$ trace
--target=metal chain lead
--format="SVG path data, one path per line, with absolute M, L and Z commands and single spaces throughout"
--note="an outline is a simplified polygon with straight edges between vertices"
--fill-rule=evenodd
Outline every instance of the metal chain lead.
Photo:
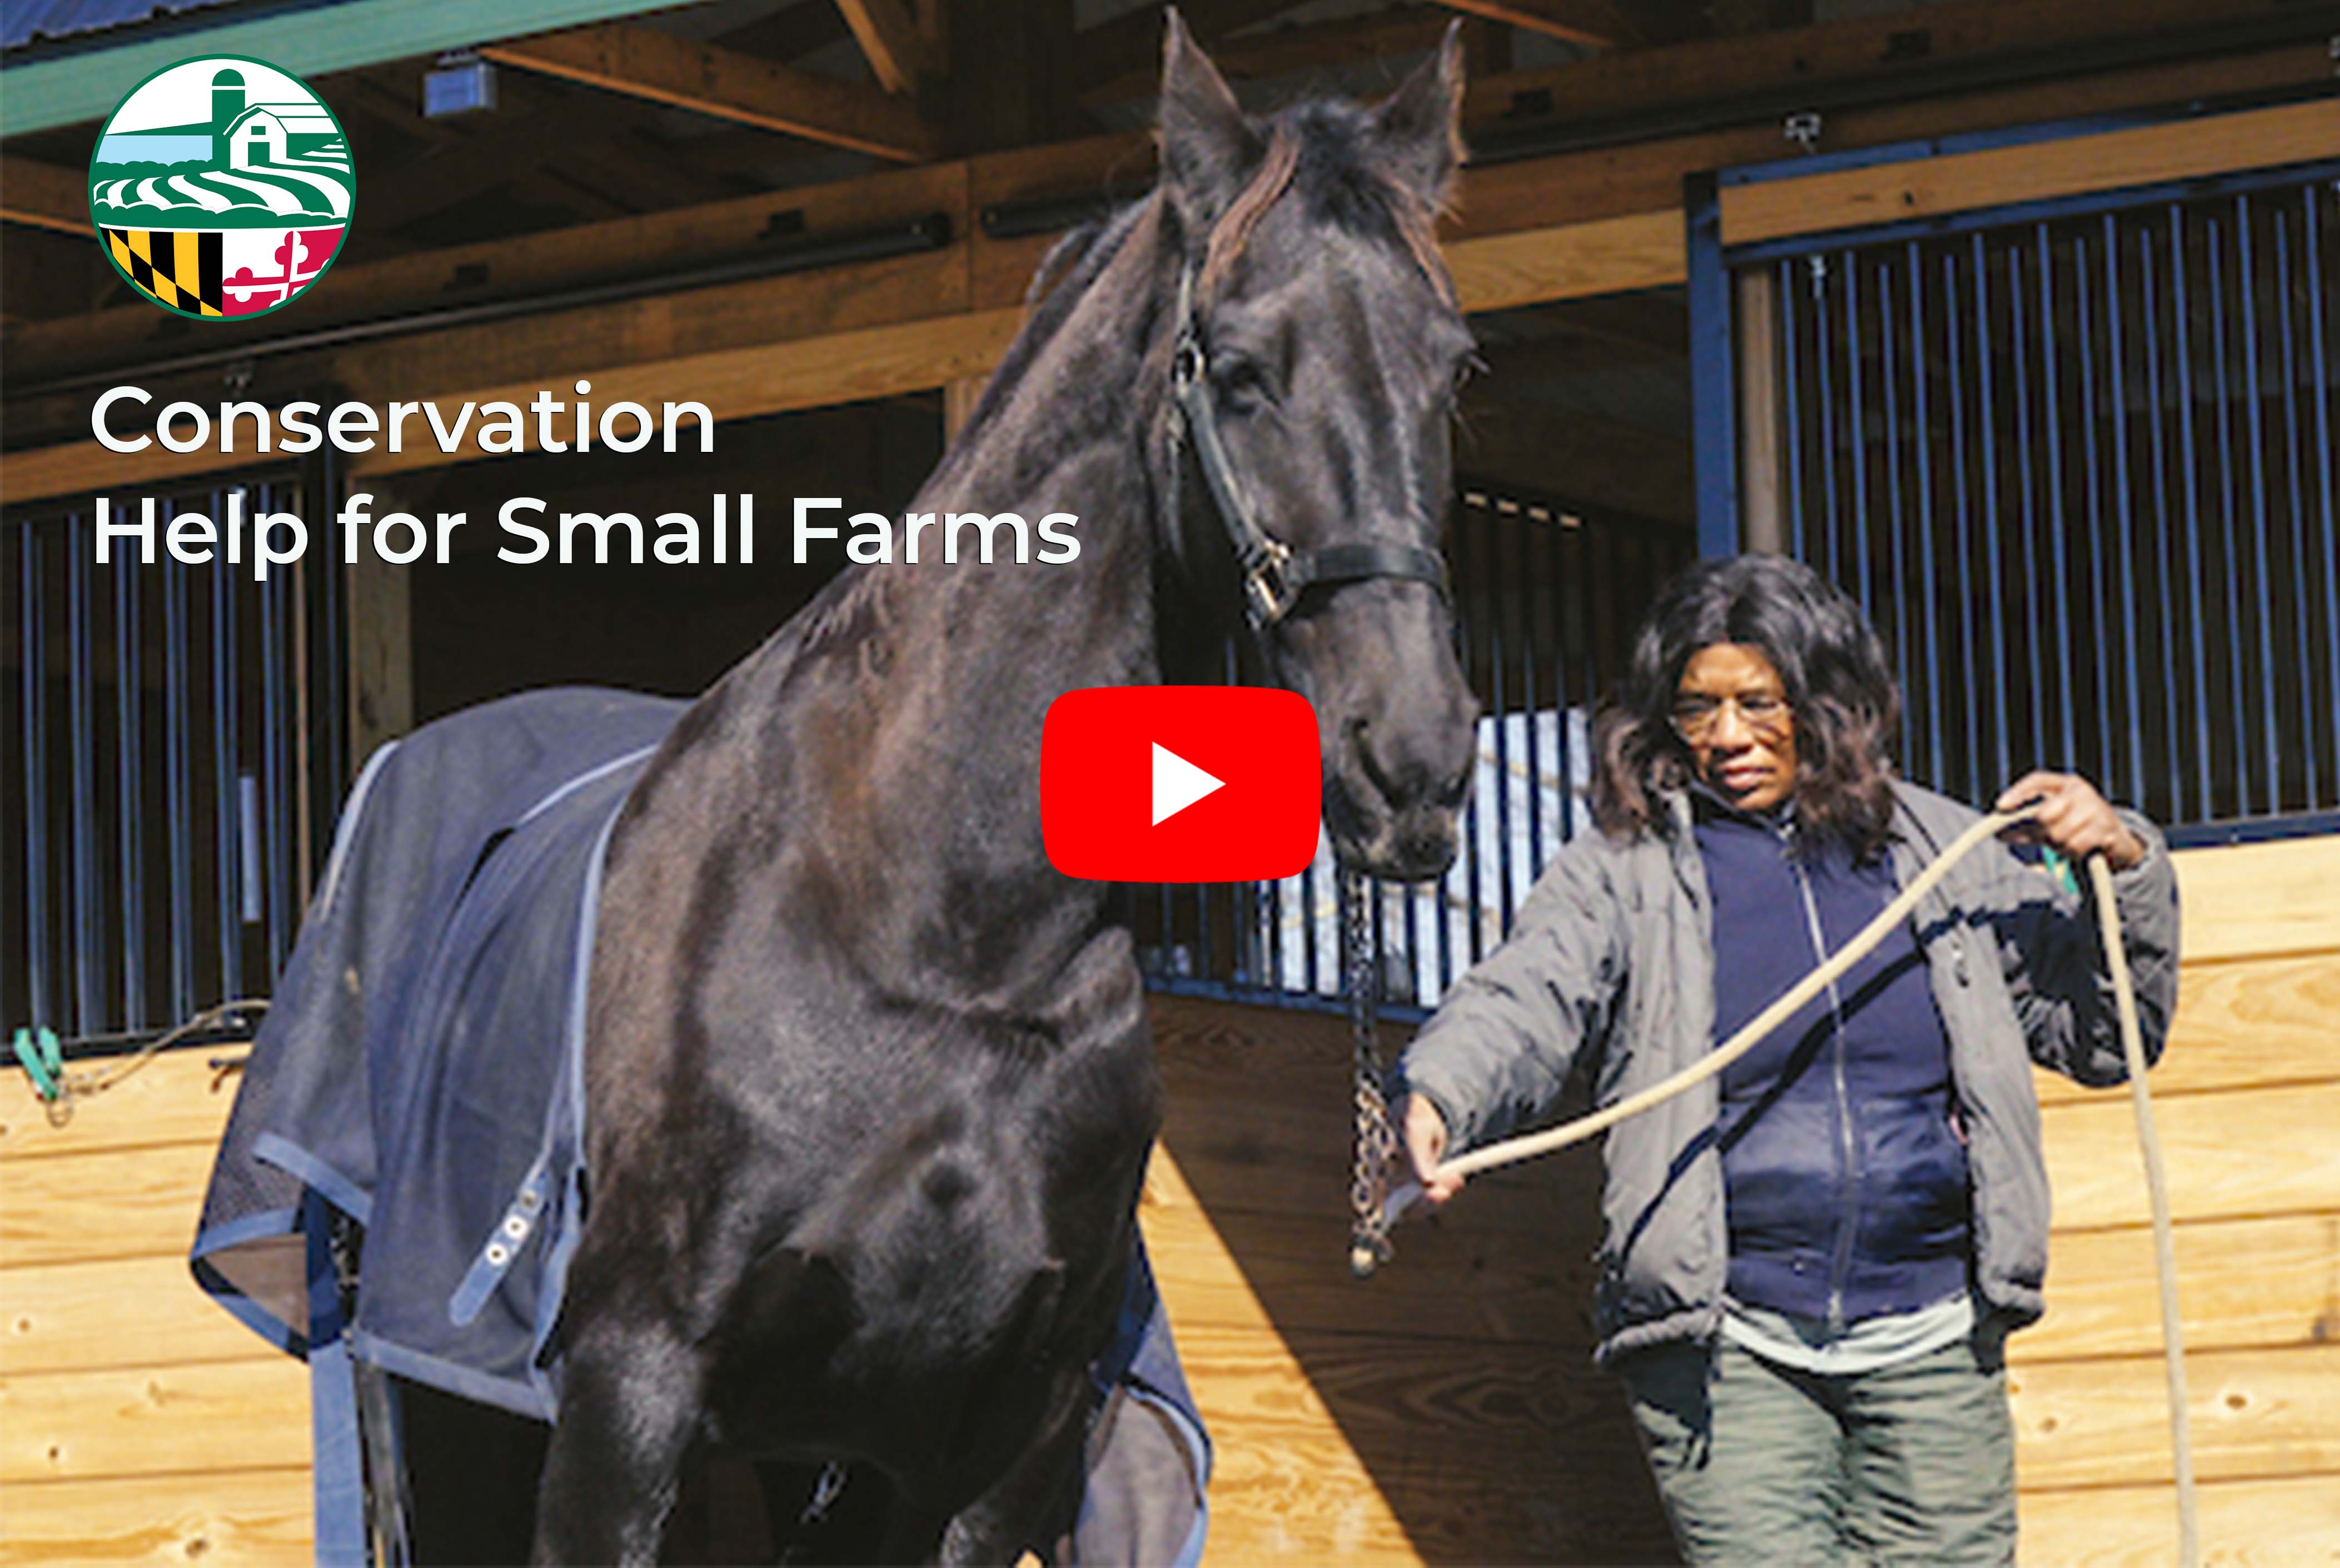
M 1367 1277 L 1392 1255 L 1386 1206 L 1389 1166 L 1398 1146 L 1384 1096 L 1376 1035 L 1381 976 L 1373 950 L 1370 918 L 1371 884 L 1367 876 L 1343 867 L 1338 878 L 1345 991 L 1349 998 L 1353 1037 L 1353 1127 L 1350 1198 L 1352 1208 L 1351 1267 L 1357 1277 Z

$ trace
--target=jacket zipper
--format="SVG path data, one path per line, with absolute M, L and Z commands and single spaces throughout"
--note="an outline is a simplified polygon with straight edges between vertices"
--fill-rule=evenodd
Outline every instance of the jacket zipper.
M 1827 1319 L 1832 1335 L 1843 1333 L 1843 1295 L 1858 1221 L 1859 1183 L 1846 1063 L 1840 997 L 1836 982 L 1828 987 L 1830 1008 L 1832 1078 L 1836 1100 L 1839 1181 L 1845 1197 L 1829 1280 Z M 1784 832 L 1780 835 L 1802 902 L 1816 964 L 1824 961 L 1828 952 L 1815 902 L 1800 861 L 1794 857 Z

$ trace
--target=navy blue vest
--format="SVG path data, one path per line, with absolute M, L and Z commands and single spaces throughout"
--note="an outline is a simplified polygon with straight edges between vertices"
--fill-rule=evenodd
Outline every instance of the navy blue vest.
M 1722 1074 L 1718 1134 L 1725 1174 L 1730 1253 L 1728 1291 L 1742 1304 L 1840 1324 L 1928 1305 L 1966 1288 L 1969 1251 L 1969 1199 L 1965 1146 L 1953 1120 L 1948 1045 L 1922 955 L 1906 921 L 1842 978 Z M 1718 1045 L 1850 938 L 1890 900 L 1898 888 L 1884 857 L 1859 863 L 1834 840 L 1800 848 L 1789 810 L 1775 818 L 1744 813 L 1696 790 L 1696 835 L 1712 895 Z

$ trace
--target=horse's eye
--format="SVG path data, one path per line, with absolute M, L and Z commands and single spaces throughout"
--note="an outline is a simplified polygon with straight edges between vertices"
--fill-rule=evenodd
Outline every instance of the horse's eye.
M 1227 357 L 1214 368 L 1213 380 L 1220 399 L 1233 412 L 1244 412 L 1274 402 L 1274 392 L 1263 370 L 1253 361 Z

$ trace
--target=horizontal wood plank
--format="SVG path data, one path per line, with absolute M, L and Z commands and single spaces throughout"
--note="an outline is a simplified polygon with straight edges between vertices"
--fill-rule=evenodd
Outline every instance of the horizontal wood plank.
M 2325 100 L 1968 154 L 1923 158 L 1726 188 L 1720 198 L 1723 242 L 1732 245 L 2159 183 L 2186 180 L 2329 156 L 2340 144 L 2340 100 Z
M 2325 1473 L 2272 1479 L 2207 1483 L 2197 1487 L 2204 1563 L 2210 1568 L 2293 1568 L 2298 1564 L 2340 1563 L 2340 1474 Z M 2018 1495 L 2022 1562 L 2055 1565 L 2058 1568 L 2163 1568 L 2174 1562 L 2177 1529 L 2174 1485 L 2022 1491 Z
M 0 1379 L 0 1484 L 56 1480 L 204 1472 L 229 1463 L 249 1468 L 305 1466 L 311 1459 L 307 1368 L 291 1357 L 273 1355 L 263 1360 L 96 1372 L 15 1374 Z
M 2182 1220 L 2340 1212 L 2340 1083 L 2157 1097 L 2154 1116 L 2166 1159 L 2173 1215 Z M 2143 1225 L 2149 1220 L 2134 1118 L 2125 1092 L 2116 1098 L 2048 1107 L 2042 1114 L 2056 1225 L 2068 1229 Z
M 213 1146 L 179 1144 L 23 1160 L 10 1165 L 5 1177 L 7 1200 L 0 1206 L 0 1271 L 25 1265 L 136 1256 L 184 1255 L 193 1238 L 215 1152 Z
M 2009 1368 L 2008 1380 L 2017 1434 L 2018 1482 L 2024 1487 L 2098 1486 L 2166 1481 L 2172 1474 L 2165 1374 L 2158 1356 L 2017 1365 Z M 2203 1480 L 2259 1478 L 2340 1471 L 2340 1344 L 2280 1350 L 2212 1352 L 2187 1355 L 2189 1424 L 2197 1475 Z
M 306 1466 L 226 1471 L 193 1475 L 15 1484 L 0 1511 L 0 1564 L 150 1564 L 173 1568 L 296 1568 L 312 1561 L 313 1483 Z
M 2181 969 L 2178 1007 L 2164 1056 L 2152 1070 L 2149 1082 L 2157 1096 L 2204 1090 L 2323 1081 L 2340 1077 L 2340 952 L 2300 957 L 2186 964 Z M 2042 1106 L 2094 1101 L 2127 1091 L 2084 1087 L 2044 1069 L 2036 1077 Z
M 876 86 L 816 74 L 745 53 L 688 39 L 629 22 L 610 22 L 524 39 L 481 45 L 479 54 L 497 63 L 876 156 L 913 164 L 937 156 L 942 137 L 909 104 Z
M 1243 1215 L 1213 1227 L 1199 1209 L 1150 1206 L 1144 1211 L 1148 1250 L 1176 1324 L 1263 1334 L 1384 1332 L 1398 1327 L 1421 1337 L 1542 1347 L 1533 1354 L 1585 1356 L 1594 1342 L 1589 1317 L 1593 1274 L 1589 1259 L 1543 1237 L 1473 1226 L 1459 1217 L 1408 1226 L 1399 1233 L 1396 1256 L 1370 1280 L 1357 1280 L 1348 1270 L 1346 1216 Z
M 2340 1214 L 2328 1213 L 2263 1219 L 2194 1222 L 2175 1227 L 2182 1325 L 2187 1349 L 2263 1348 L 2340 1342 Z M 2143 1227 L 2058 1234 L 2051 1236 L 2045 1318 L 2009 1340 L 2009 1355 L 2018 1361 L 2108 1355 L 2158 1355 L 2162 1342 L 2152 1233 Z
M 2179 884 L 2183 923 L 2183 957 L 2189 961 L 2340 952 L 2340 833 L 2257 844 L 2182 850 L 2172 856 Z M 2340 120 L 2335 120 L 2334 136 L 2325 150 L 2340 149 Z M 2339 114 L 2340 98 L 2327 103 Z
M 241 1073 L 214 1064 L 243 1061 L 249 1047 L 197 1047 L 165 1050 L 104 1092 L 74 1101 L 69 1117 L 57 1123 L 25 1087 L 20 1070 L 0 1072 L 0 1161 L 179 1143 L 215 1143 L 220 1136 L 243 1079 Z M 91 1071 L 110 1064 L 88 1063 Z
M 269 1346 L 197 1285 L 183 1255 L 0 1268 L 0 1374 L 71 1371 L 250 1359 Z

